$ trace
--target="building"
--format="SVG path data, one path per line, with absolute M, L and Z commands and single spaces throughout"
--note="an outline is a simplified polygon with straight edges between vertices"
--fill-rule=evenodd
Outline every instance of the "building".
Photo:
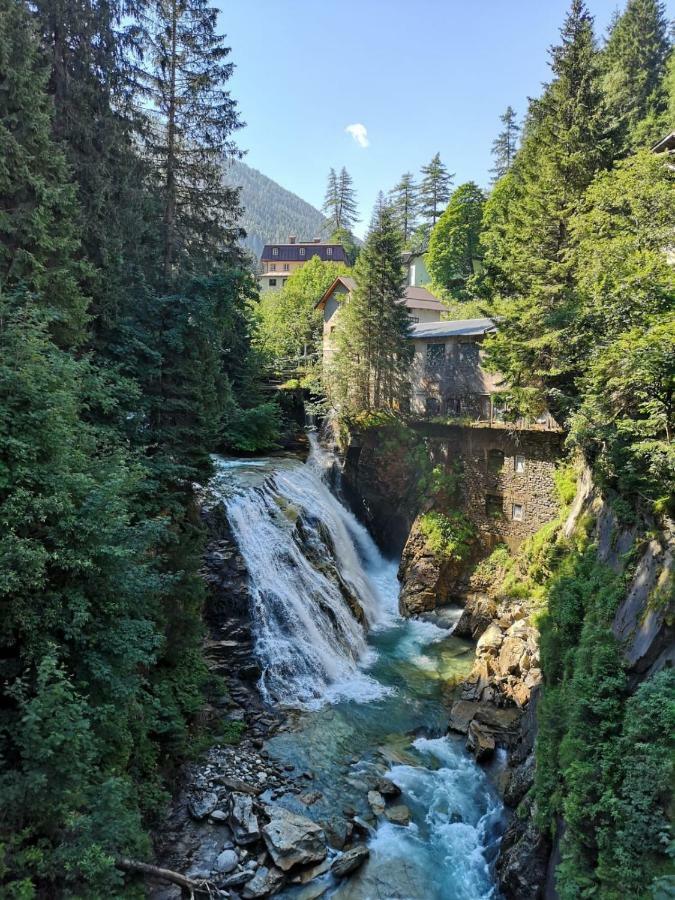
M 426 252 L 418 251 L 407 251 L 402 254 L 402 260 L 407 272 L 407 285 L 414 287 L 421 287 L 430 283 L 431 279 L 426 264 Z
M 261 254 L 259 279 L 261 288 L 265 290 L 280 290 L 292 272 L 301 267 L 313 257 L 317 256 L 324 261 L 331 262 L 346 263 L 347 259 L 343 246 L 338 243 L 323 242 L 318 238 L 311 241 L 302 241 L 298 242 L 295 236 L 290 236 L 287 243 L 278 243 L 266 244 Z
M 315 306 L 323 312 L 323 354 L 324 362 L 328 361 L 334 352 L 333 341 L 332 337 L 337 324 L 341 304 L 348 301 L 356 286 L 354 279 L 348 276 L 338 276 Z M 408 286 L 405 290 L 404 296 L 399 302 L 404 304 L 408 310 L 413 324 L 430 323 L 439 323 L 442 315 L 446 310 L 446 306 L 423 287 Z
M 675 155 L 675 130 L 657 142 L 652 148 L 652 152 L 657 153 L 666 153 L 670 156 Z

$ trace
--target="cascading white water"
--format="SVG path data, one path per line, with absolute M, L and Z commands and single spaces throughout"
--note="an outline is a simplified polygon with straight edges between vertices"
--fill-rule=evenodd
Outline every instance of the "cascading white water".
M 383 591 L 378 583 L 383 576 L 391 581 L 392 565 L 383 560 L 372 539 L 355 517 L 331 494 L 321 477 L 328 463 L 314 440 L 309 463 L 282 467 L 256 485 L 238 491 L 226 499 L 227 516 L 248 569 L 256 652 L 263 669 L 260 685 L 264 697 L 293 706 L 311 707 L 336 698 L 381 696 L 386 689 L 360 670 L 371 658 L 363 625 L 358 622 L 344 594 L 345 588 L 363 610 L 364 625 L 371 627 L 383 622 L 391 612 L 391 590 Z

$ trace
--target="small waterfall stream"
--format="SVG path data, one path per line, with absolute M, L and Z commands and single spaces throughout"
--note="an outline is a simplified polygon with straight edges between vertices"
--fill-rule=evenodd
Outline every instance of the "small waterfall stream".
M 397 562 L 383 557 L 367 531 L 329 489 L 325 477 L 334 462 L 311 435 L 312 452 L 306 465 L 296 460 L 219 460 L 212 488 L 225 503 L 230 524 L 248 570 L 255 649 L 262 671 L 259 687 L 266 700 L 300 710 L 296 728 L 268 740 L 268 750 L 279 760 L 313 772 L 321 799 L 309 808 L 292 795 L 282 801 L 292 809 L 327 823 L 348 804 L 364 817 L 371 815 L 366 798 L 368 779 L 384 771 L 399 785 L 413 818 L 408 826 L 382 821 L 370 840 L 371 859 L 355 876 L 339 885 L 330 882 L 326 896 L 349 900 L 491 900 L 497 896 L 491 866 L 497 851 L 502 824 L 502 805 L 491 782 L 456 739 L 443 736 L 448 725 L 444 696 L 470 669 L 474 648 L 434 623 L 399 618 Z M 296 889 L 289 888 L 283 896 L 296 897 Z

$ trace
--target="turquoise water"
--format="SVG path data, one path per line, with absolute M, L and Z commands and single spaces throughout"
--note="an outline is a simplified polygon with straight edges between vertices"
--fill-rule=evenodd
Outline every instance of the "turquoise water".
M 472 669 L 473 645 L 451 635 L 452 614 L 436 621 L 402 619 L 398 613 L 397 562 L 385 559 L 364 527 L 329 490 L 322 474 L 332 462 L 315 442 L 307 465 L 294 460 L 220 461 L 213 492 L 226 502 L 230 523 L 248 568 L 256 651 L 263 673 L 259 686 L 265 699 L 289 709 L 290 728 L 267 742 L 267 749 L 276 760 L 311 774 L 302 793 L 268 798 L 305 814 L 339 832 L 345 822 L 344 808 L 354 811 L 369 834 L 370 860 L 341 885 L 324 876 L 325 897 L 355 900 L 493 900 L 497 897 L 492 869 L 503 825 L 503 806 L 489 777 L 465 751 L 462 740 L 446 736 L 449 706 L 455 685 Z M 366 795 L 375 777 L 385 774 L 399 786 L 412 817 L 408 826 L 395 825 L 372 814 Z M 358 626 L 336 581 L 340 580 L 359 601 L 367 629 Z M 317 897 L 314 883 L 308 888 L 289 887 L 282 894 L 297 900 Z

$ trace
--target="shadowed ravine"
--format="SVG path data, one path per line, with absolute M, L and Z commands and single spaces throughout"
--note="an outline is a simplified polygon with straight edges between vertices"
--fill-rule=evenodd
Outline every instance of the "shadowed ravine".
M 365 866 L 350 879 L 332 886 L 327 896 L 357 900 L 404 898 L 411 900 L 478 900 L 497 897 L 492 868 L 502 828 L 502 804 L 486 773 L 470 758 L 459 741 L 446 737 L 447 699 L 454 685 L 472 667 L 473 647 L 451 634 L 451 619 L 440 622 L 401 619 L 397 609 L 397 562 L 383 558 L 367 531 L 330 491 L 323 475 L 333 461 L 314 443 L 306 465 L 294 460 L 220 460 L 212 488 L 225 502 L 232 529 L 248 570 L 255 649 L 262 671 L 259 687 L 265 700 L 295 709 L 295 726 L 268 741 L 267 748 L 274 759 L 313 772 L 312 787 L 322 796 L 308 807 L 291 793 L 279 799 L 280 804 L 325 823 L 349 806 L 366 822 L 371 814 L 367 799 L 368 781 L 384 773 L 399 786 L 413 819 L 408 826 L 394 824 L 381 816 L 369 839 L 371 855 Z M 293 897 L 300 889 L 287 887 L 282 896 Z

